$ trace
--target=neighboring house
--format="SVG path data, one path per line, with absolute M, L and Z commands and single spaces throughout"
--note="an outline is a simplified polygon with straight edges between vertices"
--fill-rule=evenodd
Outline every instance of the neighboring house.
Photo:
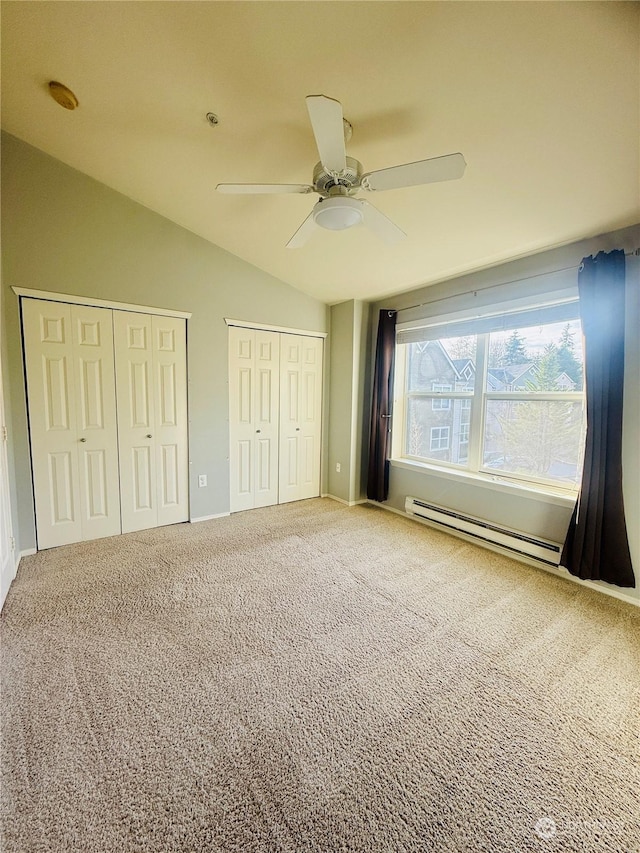
M 475 376 L 475 364 L 470 357 L 451 359 L 439 339 L 415 344 L 410 348 L 409 355 L 407 389 L 417 394 L 412 399 L 408 421 L 410 430 L 409 445 L 411 455 L 437 461 L 463 464 L 467 461 L 471 407 L 471 399 L 454 399 L 446 396 L 447 392 L 473 391 Z M 487 370 L 488 391 L 496 392 L 528 392 L 535 386 L 539 372 L 533 361 L 493 368 Z M 511 406 L 508 401 L 503 404 L 498 401 L 485 414 L 485 460 L 490 468 L 501 448 L 501 406 Z M 563 371 L 556 379 L 557 391 L 574 391 L 577 384 Z M 421 397 L 420 392 L 441 393 L 441 397 Z
M 410 348 L 407 387 L 414 392 L 439 392 L 444 396 L 426 398 L 414 397 L 412 404 L 414 410 L 409 417 L 411 455 L 444 462 L 463 463 L 467 460 L 471 406 L 471 399 L 452 399 L 446 396 L 446 392 L 472 391 L 475 374 L 475 366 L 470 358 L 451 359 L 440 341 L 435 340 L 416 344 Z

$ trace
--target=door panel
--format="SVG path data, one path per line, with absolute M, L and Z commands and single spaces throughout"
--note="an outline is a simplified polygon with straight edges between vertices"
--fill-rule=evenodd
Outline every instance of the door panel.
M 318 496 L 320 492 L 321 426 L 322 392 L 322 363 L 323 343 L 321 338 L 305 337 L 302 341 L 302 362 L 300 388 L 300 407 L 301 415 L 300 428 L 302 447 L 300 458 L 300 499 L 309 498 Z
M 72 452 L 53 452 L 48 454 L 50 470 L 49 482 L 51 495 L 51 522 L 56 525 L 73 522 L 76 516 L 74 502 L 74 487 L 73 476 L 75 472 L 72 460 Z
M 188 491 L 189 478 L 188 461 L 187 381 L 186 358 L 186 322 L 181 319 L 153 315 L 152 320 L 153 360 L 155 376 L 155 387 L 152 395 L 155 403 L 155 462 L 158 473 L 157 525 L 165 525 L 187 521 L 189 516 Z
M 255 428 L 253 424 L 253 387 L 255 334 L 254 330 L 229 327 L 229 365 L 230 383 L 229 388 L 230 434 L 230 512 L 245 510 L 254 507 L 254 452 Z
M 80 451 L 85 456 L 81 461 L 81 468 L 86 473 L 85 490 L 87 505 L 85 512 L 88 518 L 93 520 L 105 518 L 108 514 L 109 501 L 107 494 L 107 469 L 104 450 L 99 450 Z
M 78 438 L 70 415 L 75 409 L 75 392 L 72 372 L 73 346 L 71 331 L 71 306 L 30 299 L 23 299 L 22 306 L 26 368 L 29 389 L 28 403 L 38 547 L 46 548 L 82 540 L 82 521 L 77 505 L 79 490 L 79 478 L 77 448 Z
M 311 337 L 282 334 L 281 386 L 282 390 L 280 432 L 281 461 L 280 480 L 280 503 L 318 496 L 320 488 L 321 387 L 322 383 L 322 339 Z
M 279 419 L 279 337 L 277 333 L 257 330 L 255 334 L 255 339 L 254 424 L 254 507 L 260 507 L 278 504 L 278 441 Z
M 75 387 L 76 391 L 75 421 L 78 440 L 77 445 L 79 472 L 79 501 L 82 524 L 82 540 L 88 540 L 114 535 L 121 532 L 115 385 L 112 310 L 87 306 L 73 305 L 71 309 Z
M 278 503 L 278 460 L 279 334 L 235 327 L 229 327 L 230 410 L 230 503 L 232 512 Z
M 153 368 L 152 338 L 151 334 L 152 316 L 122 311 L 113 311 L 118 417 L 119 459 L 121 490 L 122 529 L 124 533 L 157 526 L 156 481 L 156 472 L 152 457 L 154 425 L 153 414 L 154 410 L 149 379 Z
M 177 318 L 146 315 L 114 310 L 114 330 L 120 446 L 120 468 L 123 485 L 122 508 L 122 525 L 125 532 L 186 521 L 188 517 L 188 470 L 186 332 L 185 321 Z

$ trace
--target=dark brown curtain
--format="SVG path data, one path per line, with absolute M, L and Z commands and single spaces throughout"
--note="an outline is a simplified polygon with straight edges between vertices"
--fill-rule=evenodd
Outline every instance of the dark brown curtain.
M 585 350 L 585 374 L 587 425 L 584 466 L 580 493 L 570 524 L 560 563 L 581 579 L 600 580 L 623 587 L 635 587 L 635 582 L 625 524 L 622 487 L 622 426 L 624 363 L 625 252 L 618 250 L 609 253 L 600 252 L 595 258 L 591 256 L 583 260 L 578 277 L 579 298 Z
M 388 455 L 390 447 L 392 394 L 395 342 L 396 311 L 386 309 L 380 311 L 378 327 L 371 420 L 367 492 L 367 497 L 372 500 L 383 501 L 387 499 L 388 493 L 389 469 Z

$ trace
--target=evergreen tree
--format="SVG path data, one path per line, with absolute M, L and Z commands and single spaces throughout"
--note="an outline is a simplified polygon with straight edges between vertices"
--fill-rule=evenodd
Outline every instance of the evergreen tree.
M 528 359 L 527 351 L 524 344 L 524 340 L 520 335 L 518 330 L 514 329 L 506 342 L 503 358 L 503 366 L 508 366 L 526 363 Z
M 558 348 L 554 343 L 550 343 L 545 346 L 543 355 L 535 360 L 535 379 L 531 380 L 527 383 L 527 389 L 534 391 L 554 391 L 558 390 L 558 386 L 557 381 L 561 371 L 558 354 Z
M 551 477 L 550 469 L 554 463 L 566 463 L 570 465 L 576 462 L 576 453 L 581 425 L 581 405 L 567 401 L 542 401 L 517 401 L 503 404 L 502 410 L 497 416 L 503 435 L 505 455 L 509 461 L 509 469 L 542 477 Z M 543 354 L 536 362 L 535 378 L 527 382 L 527 390 L 542 392 L 558 391 L 558 378 L 561 372 L 559 364 L 559 347 L 551 342 L 546 346 Z
M 557 351 L 559 372 L 565 372 L 576 384 L 576 390 L 582 388 L 582 366 L 580 362 L 576 357 L 575 352 L 574 334 L 570 329 L 570 324 L 567 323 L 561 335 Z

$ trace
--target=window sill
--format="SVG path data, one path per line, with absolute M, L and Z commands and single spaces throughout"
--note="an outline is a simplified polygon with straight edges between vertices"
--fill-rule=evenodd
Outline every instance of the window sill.
M 571 509 L 575 504 L 578 495 L 556 492 L 545 487 L 535 488 L 531 485 L 508 481 L 489 475 L 440 467 L 436 465 L 403 459 L 390 459 L 391 467 L 399 468 L 471 485 L 480 486 L 489 490 L 503 492 L 509 494 Z

